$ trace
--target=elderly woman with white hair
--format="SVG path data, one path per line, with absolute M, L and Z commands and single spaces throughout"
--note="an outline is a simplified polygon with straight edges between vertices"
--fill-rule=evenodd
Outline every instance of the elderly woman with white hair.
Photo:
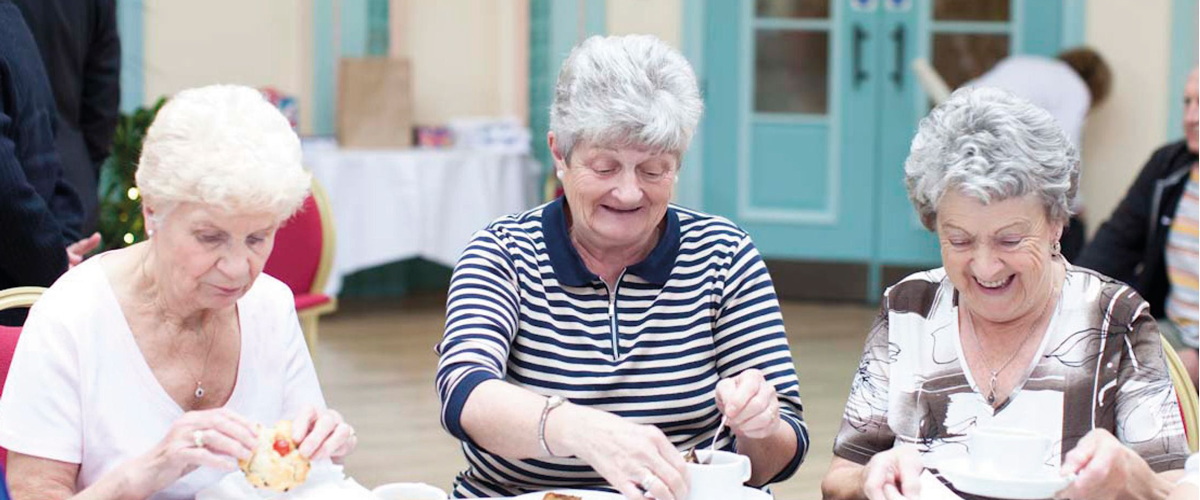
M 678 52 L 651 36 L 589 38 L 573 50 L 559 73 L 547 141 L 566 196 L 523 213 L 501 218 L 477 233 L 457 263 L 451 282 L 437 378 L 444 427 L 461 441 L 469 466 L 455 481 L 455 497 L 507 496 L 555 488 L 610 488 L 630 498 L 683 499 L 688 489 L 682 450 L 712 445 L 750 457 L 755 486 L 789 478 L 804 457 L 808 441 L 795 374 L 772 281 L 749 236 L 727 220 L 670 205 L 682 158 L 699 120 L 702 106 L 694 71 Z
M 1188 455 L 1178 404 L 1168 373 L 1159 334 L 1146 303 L 1128 286 L 1087 269 L 1072 266 L 1060 255 L 1060 241 L 1077 189 L 1079 154 L 1053 118 L 1045 111 L 998 89 L 960 89 L 922 120 L 905 165 L 908 193 L 925 227 L 938 234 L 944 267 L 912 275 L 886 290 L 880 312 L 866 342 L 833 451 L 835 456 L 822 485 L 825 499 L 916 497 L 924 467 L 945 477 L 981 456 L 971 450 L 971 435 L 982 429 L 1040 435 L 1052 445 L 1044 463 L 1021 477 L 983 474 L 984 483 L 951 484 L 979 497 L 1012 495 L 1016 489 L 1043 488 L 1040 495 L 1064 498 L 1164 498 L 1172 484 L 1170 470 L 1182 468 Z M 1063 490 L 1060 476 L 1075 477 Z M 1002 470 L 1020 465 L 1000 462 Z
M 258 441 L 254 423 L 269 425 L 290 418 L 301 456 L 339 461 L 356 446 L 353 430 L 335 411 L 326 408 L 287 285 L 261 273 L 278 227 L 296 211 L 307 195 L 311 179 L 301 166 L 299 141 L 284 117 L 253 89 L 233 86 L 213 86 L 180 92 L 161 109 L 147 134 L 135 179 L 143 197 L 147 241 L 90 258 L 61 277 L 32 308 L 15 353 L 0 406 L 0 446 L 8 449 L 7 478 L 14 498 L 189 498 L 237 468 L 237 459 L 248 458 Z

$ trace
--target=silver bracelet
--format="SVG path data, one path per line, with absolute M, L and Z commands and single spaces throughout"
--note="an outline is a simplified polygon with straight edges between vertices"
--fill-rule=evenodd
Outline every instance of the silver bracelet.
M 566 403 L 565 399 L 556 395 L 552 395 L 546 399 L 546 403 L 542 410 L 538 426 L 538 441 L 543 451 L 550 457 L 559 457 L 555 454 L 549 449 L 545 436 L 546 425 L 550 411 Z

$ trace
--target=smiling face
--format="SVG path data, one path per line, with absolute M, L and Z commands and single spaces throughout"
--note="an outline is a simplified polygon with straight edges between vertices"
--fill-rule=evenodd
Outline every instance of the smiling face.
M 569 162 L 565 161 L 555 149 L 556 142 L 551 133 L 550 146 L 555 155 L 555 167 L 560 172 L 572 220 L 572 233 L 574 237 L 597 249 L 624 249 L 653 245 L 657 238 L 657 227 L 664 219 L 669 202 L 673 194 L 679 163 L 678 155 L 670 153 L 654 153 L 631 148 L 609 148 L 596 146 L 580 141 L 573 149 Z
M 147 227 L 155 232 L 152 240 L 155 264 L 156 281 L 176 303 L 199 309 L 220 309 L 233 306 L 249 289 L 261 271 L 272 250 L 275 232 L 278 227 L 278 217 L 274 214 L 232 214 L 219 208 L 193 203 L 181 203 L 168 212 L 160 225 L 153 222 L 153 211 L 147 208 Z
M 1062 225 L 1050 223 L 1042 203 L 1034 194 L 986 204 L 952 189 L 944 195 L 938 206 L 937 217 L 937 231 L 941 246 L 942 260 L 949 278 L 959 293 L 960 305 L 967 307 L 972 314 L 994 323 L 1006 323 L 1027 318 L 1040 312 L 1054 289 L 1051 249 L 1062 233 Z

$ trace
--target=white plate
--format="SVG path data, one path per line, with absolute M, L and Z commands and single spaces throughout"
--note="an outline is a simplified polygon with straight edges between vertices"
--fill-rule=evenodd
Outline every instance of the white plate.
M 510 500 L 542 500 L 546 492 L 552 492 L 561 494 L 579 496 L 586 500 L 624 500 L 624 496 L 618 494 L 606 492 L 586 490 L 551 490 L 549 491 L 530 493 L 514 497 Z M 760 490 L 749 487 L 744 487 L 741 500 L 772 500 L 773 497 L 769 494 Z
M 977 473 L 966 458 L 943 460 L 938 466 L 938 471 L 958 490 L 967 493 L 997 498 L 1020 500 L 1032 500 L 1052 498 L 1054 494 L 1067 486 L 1071 480 L 1059 475 L 1055 469 L 1047 468 L 1041 473 L 1026 477 L 998 477 Z

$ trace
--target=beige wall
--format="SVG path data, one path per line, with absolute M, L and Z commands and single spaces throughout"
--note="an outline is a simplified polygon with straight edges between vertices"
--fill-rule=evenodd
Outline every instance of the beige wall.
M 1090 231 L 1094 232 L 1098 225 L 1110 215 L 1152 151 L 1177 134 L 1182 125 L 1172 125 L 1168 132 L 1167 122 L 1169 101 L 1182 97 L 1168 95 L 1170 70 L 1170 22 L 1171 0 L 1138 0 L 1136 7 L 1123 0 L 1097 0 L 1086 4 L 1086 42 L 1104 55 L 1112 67 L 1114 75 L 1114 86 L 1108 100 L 1093 112 L 1086 124 L 1084 134 L 1082 191 L 1085 197 Z
M 652 34 L 678 49 L 682 48 L 682 0 L 608 0 L 606 5 L 607 25 L 608 33 L 613 35 L 634 34 Z
M 415 124 L 440 124 L 457 117 L 482 116 L 516 116 L 524 121 L 528 100 L 528 0 L 391 0 L 391 55 L 411 59 L 413 75 L 414 117 Z
M 144 31 L 145 82 L 143 95 L 148 103 L 186 88 L 216 83 L 236 83 L 255 87 L 272 86 L 286 93 L 300 97 L 302 119 L 308 117 L 311 108 L 310 89 L 311 32 L 308 3 L 291 0 L 207 0 L 200 2 L 185 0 L 157 0 L 145 2 Z

